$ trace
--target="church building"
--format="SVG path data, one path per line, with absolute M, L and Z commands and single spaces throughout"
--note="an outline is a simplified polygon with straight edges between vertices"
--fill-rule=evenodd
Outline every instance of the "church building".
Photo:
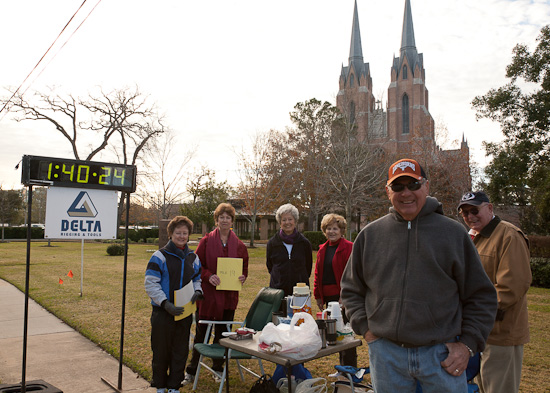
M 369 145 L 380 146 L 387 154 L 398 159 L 406 157 L 417 159 L 422 165 L 447 165 L 452 161 L 455 168 L 459 167 L 463 175 L 461 181 L 467 190 L 471 184 L 469 164 L 469 148 L 464 136 L 459 149 L 452 150 L 442 150 L 437 144 L 435 138 L 435 123 L 429 111 L 429 94 L 426 84 L 426 73 L 423 54 L 419 53 L 416 46 L 410 0 L 405 0 L 401 44 L 399 57 L 394 57 L 390 67 L 391 81 L 387 91 L 387 101 L 385 110 L 381 102 L 374 97 L 372 80 L 369 63 L 364 61 L 362 47 L 358 13 L 356 0 L 354 7 L 349 57 L 347 66 L 342 66 L 336 103 L 341 112 L 348 118 L 349 122 L 357 127 L 357 138 L 362 141 L 366 138 Z

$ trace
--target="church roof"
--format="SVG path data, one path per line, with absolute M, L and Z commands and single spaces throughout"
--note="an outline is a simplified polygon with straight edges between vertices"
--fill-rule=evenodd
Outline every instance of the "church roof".
M 418 54 L 415 42 L 414 31 L 410 1 L 411 0 L 406 0 L 405 3 L 403 22 L 402 36 L 400 52 L 400 57 L 394 58 L 394 62 L 393 66 L 396 70 L 398 75 L 399 75 L 405 57 L 407 58 L 411 72 L 413 72 L 417 64 L 422 71 L 423 65 L 423 58 L 422 54 Z
M 349 58 L 349 65 L 346 67 L 342 66 L 341 75 L 346 81 L 348 77 L 352 67 L 354 68 L 358 79 L 360 79 L 362 75 L 368 76 L 369 70 L 369 64 L 364 62 L 362 51 L 362 47 L 358 15 L 357 6 L 357 1 L 355 0 L 353 17 L 350 49 Z

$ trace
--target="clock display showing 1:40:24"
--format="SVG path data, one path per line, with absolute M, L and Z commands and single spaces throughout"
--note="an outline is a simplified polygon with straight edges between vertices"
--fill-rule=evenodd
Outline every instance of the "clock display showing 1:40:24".
M 54 181 L 67 181 L 85 184 L 116 185 L 124 186 L 125 181 L 126 169 L 108 166 L 76 164 L 69 164 L 58 162 L 49 162 L 48 169 L 47 179 Z

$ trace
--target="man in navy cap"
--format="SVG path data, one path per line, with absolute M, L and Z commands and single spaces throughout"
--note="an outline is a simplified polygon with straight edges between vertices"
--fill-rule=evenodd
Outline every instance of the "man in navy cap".
M 482 393 L 519 392 L 524 344 L 529 341 L 529 330 L 526 294 L 532 280 L 528 239 L 520 229 L 494 215 L 493 206 L 485 193 L 481 191 L 465 193 L 459 202 L 458 209 L 469 228 L 474 243 L 480 255 L 484 269 L 494 285 L 497 292 L 498 302 L 498 309 L 494 326 L 489 336 L 482 358 L 480 378 L 480 388 Z

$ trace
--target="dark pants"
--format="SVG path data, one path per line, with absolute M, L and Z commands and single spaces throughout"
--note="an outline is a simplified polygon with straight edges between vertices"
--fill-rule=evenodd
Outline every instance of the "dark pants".
M 206 324 L 198 324 L 199 318 L 197 312 L 196 317 L 196 331 L 194 340 L 194 344 L 203 343 L 204 341 L 208 325 Z M 193 350 L 192 357 L 190 362 L 186 369 L 187 374 L 195 375 L 198 366 L 200 355 L 194 348 Z M 214 329 L 215 329 L 214 343 L 218 343 L 222 337 L 222 333 L 227 331 L 227 325 L 223 324 L 217 324 Z M 212 369 L 221 373 L 224 367 L 225 359 L 213 359 L 213 364 Z M 233 321 L 235 310 L 228 310 L 224 310 L 222 320 L 225 321 Z
M 355 347 L 344 351 L 339 352 L 340 365 L 348 366 L 357 367 L 357 352 Z M 325 304 L 325 308 L 327 308 L 329 302 L 335 301 L 339 301 L 339 296 L 338 295 L 334 296 L 331 296 L 324 298 Z M 343 323 L 345 324 L 349 322 L 349 320 L 346 315 L 344 307 L 342 305 L 342 309 Z
M 175 321 L 173 316 L 160 307 L 153 306 L 151 318 L 151 347 L 153 352 L 152 365 L 153 377 L 152 386 L 159 388 L 179 389 L 184 378 L 184 372 L 189 350 L 189 338 L 192 321 L 192 315 L 179 321 Z

